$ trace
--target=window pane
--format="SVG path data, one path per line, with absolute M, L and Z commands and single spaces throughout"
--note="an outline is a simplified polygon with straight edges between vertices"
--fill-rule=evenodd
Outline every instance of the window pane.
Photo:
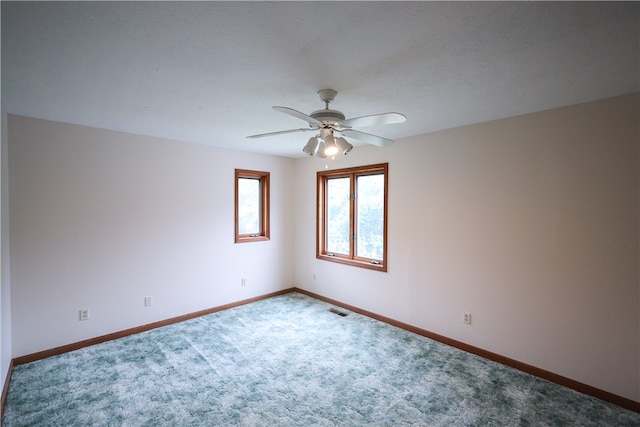
M 349 255 L 350 206 L 349 200 L 350 190 L 350 178 L 336 178 L 327 180 L 327 244 L 326 251 L 332 253 L 344 254 Z
M 260 233 L 261 214 L 260 183 L 260 179 L 244 178 L 238 178 L 238 234 L 256 234 Z
M 384 202 L 384 175 L 379 174 L 377 175 L 369 175 L 357 177 L 357 200 L 356 213 L 357 217 L 356 221 L 357 227 L 356 256 L 380 260 L 383 260 Z

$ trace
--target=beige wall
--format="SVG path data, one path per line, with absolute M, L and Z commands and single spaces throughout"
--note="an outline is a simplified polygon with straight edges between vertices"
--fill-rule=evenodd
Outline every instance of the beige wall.
M 0 387 L 4 386 L 10 364 L 12 357 L 12 350 L 11 343 L 12 339 L 11 328 L 11 298 L 10 275 L 10 247 L 8 191 L 8 128 L 7 115 L 3 105 L 1 109 L 2 121 L 1 131 L 2 135 L 0 153 L 0 250 Z
M 211 147 L 9 115 L 11 242 L 13 357 L 264 294 L 293 286 L 291 212 L 292 159 L 216 149 Z M 271 241 L 234 244 L 234 167 L 271 171 Z M 90 320 L 78 322 L 78 309 L 90 308 Z M 153 296 L 153 307 L 144 308 L 144 296 Z M 242 277 L 247 278 L 247 286 L 240 286 Z
M 311 159 L 297 159 L 295 172 L 296 218 L 295 249 L 296 283 L 300 287 L 553 372 L 631 399 L 640 401 L 639 156 L 639 99 L 637 94 L 402 139 L 389 148 L 357 147 L 346 157 L 328 165 L 332 168 L 389 161 L 389 273 L 372 272 L 315 259 L 313 242 L 315 238 L 315 174 L 327 162 Z M 462 312 L 472 312 L 473 325 L 462 324 Z

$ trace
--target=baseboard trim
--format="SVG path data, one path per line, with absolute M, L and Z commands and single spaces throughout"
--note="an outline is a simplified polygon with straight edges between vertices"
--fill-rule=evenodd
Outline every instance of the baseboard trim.
M 296 288 L 290 288 L 278 291 L 207 309 L 151 323 L 81 341 L 14 358 L 11 365 L 16 366 L 32 362 L 76 350 L 93 345 L 121 338 L 188 320 L 228 309 L 292 292 Z
M 471 345 L 416 327 L 412 325 L 365 310 L 300 288 L 293 288 L 292 290 L 311 297 L 346 309 L 400 328 L 479 356 L 502 364 L 571 389 L 616 405 L 632 411 L 640 413 L 640 403 L 626 398 L 591 386 L 554 373 Z
M 12 359 L 9 363 L 7 374 L 3 387 L 2 392 L 0 399 L 0 421 L 4 413 L 4 409 L 8 391 L 11 378 L 13 369 L 13 362 Z

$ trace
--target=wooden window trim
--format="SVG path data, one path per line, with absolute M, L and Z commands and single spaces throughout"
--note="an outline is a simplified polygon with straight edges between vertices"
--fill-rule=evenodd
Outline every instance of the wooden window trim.
M 388 265 L 387 238 L 388 230 L 388 163 L 379 164 L 317 172 L 316 247 L 316 258 L 327 261 L 379 271 L 386 272 Z M 356 176 L 379 174 L 384 174 L 384 196 L 383 241 L 383 259 L 379 261 L 355 256 L 355 219 L 355 201 L 351 197 L 350 208 L 350 246 L 350 255 L 336 254 L 331 254 L 326 251 L 326 215 L 327 195 L 326 184 L 328 179 L 346 177 L 350 177 L 351 194 L 355 194 Z M 380 263 L 371 262 L 376 261 Z
M 235 209 L 235 243 L 243 243 L 270 240 L 270 172 L 257 171 L 242 169 L 235 169 L 235 201 L 234 205 Z M 254 234 L 240 234 L 239 229 L 238 184 L 240 178 L 257 179 L 260 181 L 261 204 L 261 216 L 260 233 Z

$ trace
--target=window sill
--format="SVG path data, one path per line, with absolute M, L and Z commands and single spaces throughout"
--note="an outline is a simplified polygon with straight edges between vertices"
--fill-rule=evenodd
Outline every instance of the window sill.
M 362 268 L 378 271 L 385 272 L 388 270 L 385 264 L 381 262 L 377 264 L 373 263 L 369 260 L 355 260 L 338 256 L 332 255 L 321 254 L 317 254 L 316 257 L 318 259 L 352 266 Z
M 236 236 L 235 243 L 244 243 L 260 241 L 266 241 L 270 240 L 270 237 L 266 236 L 254 236 L 240 237 Z

